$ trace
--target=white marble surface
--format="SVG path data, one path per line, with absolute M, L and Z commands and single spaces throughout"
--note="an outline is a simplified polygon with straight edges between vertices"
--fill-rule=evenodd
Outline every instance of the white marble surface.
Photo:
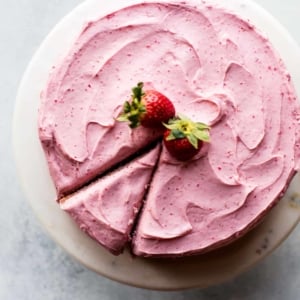
M 289 300 L 300 299 L 300 230 L 300 226 L 295 230 L 284 244 L 269 257 L 250 271 L 233 280 L 222 285 L 204 290 L 196 290 L 181 292 L 160 292 L 143 290 L 121 285 L 99 276 L 86 269 L 73 260 L 59 247 L 51 240 L 40 226 L 37 220 L 22 193 L 17 182 L 13 160 L 11 144 L 11 125 L 16 91 L 23 72 L 28 62 L 41 41 L 56 22 L 76 5 L 80 3 L 80 0 L 54 0 L 50 1 L 32 0 L 0 0 L 0 37 L 0 89 L 2 93 L 0 100 L 0 156 L 2 160 L 0 166 L 0 194 L 2 195 L 0 203 L 0 300 L 33 300 L 37 299 L 50 300 L 87 299 L 91 300 L 102 299 L 171 299 L 175 300 L 184 299 L 216 300 L 221 299 L 237 300 L 242 299 Z M 300 44 L 300 2 L 296 0 L 260 0 L 256 2 L 261 4 L 277 17 L 288 29 Z

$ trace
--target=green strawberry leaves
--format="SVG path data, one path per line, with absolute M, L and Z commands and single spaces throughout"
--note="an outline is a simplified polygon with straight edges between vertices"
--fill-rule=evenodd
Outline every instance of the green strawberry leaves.
M 127 101 L 124 103 L 122 112 L 117 119 L 117 121 L 124 122 L 129 122 L 129 126 L 132 128 L 137 128 L 140 124 L 140 119 L 142 114 L 146 112 L 146 108 L 144 104 L 140 101 L 144 95 L 143 88 L 143 83 L 139 82 L 136 87 L 132 88 L 132 100 L 131 102 Z
M 175 117 L 175 110 L 172 104 L 172 113 L 164 120 L 169 120 L 167 124 L 163 122 L 163 120 L 159 120 L 159 124 L 163 124 L 170 132 L 166 139 L 168 141 L 186 138 L 191 145 L 196 149 L 198 149 L 199 141 L 210 142 L 209 126 L 200 122 L 194 122 L 182 114 Z M 146 98 L 147 96 L 143 90 L 144 82 L 139 82 L 132 90 L 131 101 L 126 101 L 123 106 L 123 109 L 117 120 L 123 122 L 129 122 L 129 126 L 132 128 L 136 128 L 140 125 L 146 126 L 146 122 L 145 118 L 147 113 L 148 106 Z M 170 100 L 166 98 L 162 95 L 159 95 L 164 97 L 164 102 L 164 109 L 169 109 L 170 105 L 169 104 Z M 156 117 L 151 108 L 152 114 L 152 127 Z M 155 105 L 161 105 L 158 100 Z M 161 117 L 161 111 L 158 115 Z M 158 97 L 156 93 L 154 97 Z M 166 106 L 165 103 L 166 101 L 168 101 Z M 153 102 L 150 102 L 153 106 Z M 148 115 L 148 119 L 151 119 Z M 150 127 L 149 123 L 147 126 Z
M 166 140 L 168 141 L 172 140 L 177 139 L 187 138 L 191 145 L 196 149 L 198 149 L 198 141 L 210 142 L 210 138 L 209 131 L 210 127 L 203 123 L 198 122 L 194 122 L 188 118 L 180 114 L 179 116 L 169 120 L 168 124 L 163 123 L 165 127 L 170 130 L 170 134 L 167 136 Z

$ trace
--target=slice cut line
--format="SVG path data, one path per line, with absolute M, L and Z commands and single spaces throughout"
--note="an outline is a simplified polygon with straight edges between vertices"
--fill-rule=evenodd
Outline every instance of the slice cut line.
M 160 152 L 160 145 L 156 145 L 154 148 L 115 170 L 84 187 L 80 190 L 60 200 L 60 206 L 64 211 L 68 212 L 81 229 L 115 255 L 122 253 L 126 244 L 130 239 L 130 234 L 137 215 L 142 205 L 144 197 L 156 166 Z

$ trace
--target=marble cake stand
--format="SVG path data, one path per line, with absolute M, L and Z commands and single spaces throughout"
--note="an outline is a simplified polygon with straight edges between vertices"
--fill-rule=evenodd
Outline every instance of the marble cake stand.
M 297 174 L 286 195 L 264 220 L 260 225 L 238 241 L 226 247 L 205 255 L 174 260 L 170 259 L 153 259 L 133 258 L 128 251 L 118 257 L 111 255 L 78 229 L 71 219 L 63 212 L 59 208 L 55 201 L 55 192 L 38 138 L 37 131 L 37 120 L 40 91 L 45 86 L 50 68 L 65 55 L 80 32 L 86 21 L 93 20 L 112 11 L 116 8 L 121 8 L 117 1 L 89 0 L 84 2 L 62 20 L 47 37 L 36 53 L 26 71 L 19 89 L 15 111 L 13 137 L 15 158 L 19 176 L 23 189 L 33 209 L 53 239 L 82 264 L 100 274 L 117 281 L 136 286 L 151 289 L 170 290 L 183 289 L 195 287 L 205 287 L 223 282 L 247 270 L 273 251 L 289 234 L 298 223 L 300 216 L 300 180 Z M 300 95 L 300 50 L 296 44 L 276 20 L 264 10 L 253 2 L 245 0 L 228 0 L 223 3 L 227 8 L 250 20 L 267 35 L 284 60 Z M 128 0 L 123 6 L 137 2 L 137 0 Z

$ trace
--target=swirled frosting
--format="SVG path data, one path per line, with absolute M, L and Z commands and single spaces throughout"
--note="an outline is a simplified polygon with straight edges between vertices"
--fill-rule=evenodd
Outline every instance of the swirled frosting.
M 157 25 L 162 31 L 160 40 L 168 43 L 169 47 L 161 57 L 166 60 L 166 71 L 171 70 L 171 77 L 167 77 L 171 86 L 170 97 L 175 101 L 177 109 L 197 120 L 211 124 L 211 142 L 195 160 L 184 164 L 176 162 L 165 150 L 162 154 L 158 169 L 153 179 L 144 210 L 139 223 L 134 244 L 134 253 L 138 255 L 153 256 L 173 256 L 204 252 L 235 239 L 260 220 L 285 190 L 299 163 L 299 108 L 290 78 L 282 62 L 266 38 L 259 33 L 253 26 L 234 15 L 211 7 L 206 7 L 200 10 L 187 6 L 165 6 L 160 10 L 164 20 Z
M 190 162 L 178 163 L 163 150 L 137 229 L 134 241 L 134 253 L 138 255 L 179 255 L 202 252 L 227 242 L 242 234 L 261 218 L 283 193 L 299 165 L 299 108 L 290 77 L 281 60 L 267 39 L 250 23 L 222 9 L 207 5 L 203 2 L 190 0 L 186 2 L 159 2 L 138 4 L 121 9 L 94 22 L 88 23 L 68 56 L 52 75 L 43 97 L 40 112 L 39 133 L 48 161 L 51 174 L 60 195 L 73 190 L 153 141 L 161 133 L 141 128 L 132 131 L 126 124 L 114 122 L 121 105 L 130 93 L 130 87 L 143 80 L 146 88 L 157 89 L 173 101 L 177 111 L 196 121 L 211 124 L 211 143 L 203 148 L 200 154 Z
M 130 233 L 135 221 L 135 218 L 141 206 L 149 183 L 160 152 L 160 147 L 156 146 L 153 150 L 130 162 L 121 168 L 114 171 L 110 174 L 103 177 L 77 192 L 60 201 L 60 207 L 67 212 L 68 212 L 82 230 L 113 253 L 117 255 L 121 253 L 130 237 Z

